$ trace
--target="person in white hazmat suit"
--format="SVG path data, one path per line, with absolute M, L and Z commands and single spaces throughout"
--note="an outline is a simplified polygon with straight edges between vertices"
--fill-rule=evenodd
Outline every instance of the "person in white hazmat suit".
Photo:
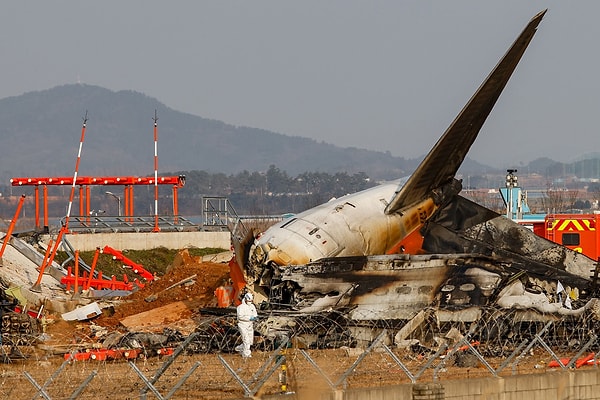
M 241 304 L 237 306 L 237 312 L 238 328 L 240 332 L 242 340 L 242 344 L 236 346 L 235 350 L 241 353 L 242 357 L 251 357 L 251 345 L 253 344 L 254 332 L 253 322 L 259 319 L 255 305 L 252 303 L 253 299 L 253 295 L 247 292 L 244 296 Z

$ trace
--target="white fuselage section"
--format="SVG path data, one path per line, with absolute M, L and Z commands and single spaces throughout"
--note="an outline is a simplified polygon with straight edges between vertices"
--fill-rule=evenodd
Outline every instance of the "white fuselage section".
M 385 254 L 407 235 L 422 224 L 435 210 L 435 205 L 429 197 L 400 213 L 385 214 L 385 208 L 399 186 L 400 180 L 393 181 L 353 194 L 334 199 L 317 207 L 298 214 L 266 230 L 255 242 L 250 252 L 250 265 L 255 267 L 273 262 L 279 265 L 299 265 L 325 257 Z

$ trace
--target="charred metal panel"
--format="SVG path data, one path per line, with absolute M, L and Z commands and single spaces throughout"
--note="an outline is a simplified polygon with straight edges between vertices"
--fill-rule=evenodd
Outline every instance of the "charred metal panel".
M 334 310 L 343 312 L 352 320 L 403 320 L 410 319 L 423 309 L 434 308 L 442 320 L 467 322 L 479 314 L 475 310 L 497 306 L 501 309 L 530 309 L 544 314 L 581 315 L 588 309 L 595 309 L 596 300 L 591 298 L 587 290 L 589 281 L 564 270 L 558 270 L 536 261 L 528 261 L 524 255 L 515 255 L 511 258 L 472 254 L 437 254 L 426 255 L 388 255 L 361 257 L 343 257 L 327 258 L 306 264 L 277 267 L 269 286 L 263 287 L 271 303 L 304 313 Z M 562 281 L 569 296 L 575 293 L 572 310 L 556 300 L 558 279 Z
M 511 264 L 513 269 L 525 271 L 528 275 L 547 280 L 566 280 L 586 290 L 590 283 L 591 272 L 595 267 L 595 262 L 583 255 L 538 236 L 528 229 L 506 218 L 460 196 L 456 196 L 456 199 L 439 212 L 422 230 L 424 238 L 423 247 L 425 251 L 435 253 L 472 252 L 496 258 Z
M 279 280 L 294 290 L 294 294 L 286 297 L 294 300 L 289 304 L 292 308 L 305 312 L 313 312 L 328 309 L 347 309 L 351 319 L 365 320 L 380 319 L 408 319 L 424 308 L 435 305 L 451 309 L 475 305 L 487 305 L 497 290 L 502 279 L 510 275 L 508 271 L 495 272 L 488 258 L 462 254 L 437 255 L 390 255 L 363 257 L 353 257 L 324 259 L 304 265 L 280 268 Z

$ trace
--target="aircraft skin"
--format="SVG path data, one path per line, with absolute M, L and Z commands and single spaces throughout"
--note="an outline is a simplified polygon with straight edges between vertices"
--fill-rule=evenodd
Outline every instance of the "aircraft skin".
M 360 192 L 342 197 L 296 215 L 267 230 L 258 240 L 250 252 L 250 264 L 260 265 L 269 262 L 273 262 L 279 265 L 302 264 L 325 257 L 340 257 L 373 254 L 384 254 L 398 242 L 423 224 L 438 207 L 431 198 L 427 198 L 403 213 L 386 214 L 387 200 L 393 196 L 398 186 L 398 181 L 393 181 Z
M 406 179 L 391 182 L 334 200 L 301 213 L 269 228 L 255 240 L 249 250 L 234 239 L 237 263 L 244 266 L 246 283 L 250 284 L 259 279 L 265 280 L 269 266 L 300 265 L 326 257 L 364 256 L 388 254 L 398 251 L 400 242 L 425 223 L 441 207 L 461 190 L 460 182 L 453 178 L 531 40 L 546 11 L 542 11 L 533 17 L 505 54 L 412 175 Z

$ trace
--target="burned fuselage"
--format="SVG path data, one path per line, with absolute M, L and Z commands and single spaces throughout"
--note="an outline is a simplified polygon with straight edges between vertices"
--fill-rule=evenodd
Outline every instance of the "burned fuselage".
M 578 315 L 595 309 L 595 282 L 590 278 L 597 265 L 593 260 L 538 237 L 532 232 L 505 218 L 458 195 L 462 186 L 455 176 L 468 151 L 534 35 L 545 11 L 531 20 L 493 70 L 410 177 L 336 199 L 304 212 L 271 227 L 245 247 L 235 240 L 239 235 L 233 235 L 238 268 L 243 271 L 245 285 L 272 308 L 280 308 L 308 313 L 327 310 L 345 310 L 352 320 L 407 320 L 426 307 L 435 307 L 441 319 L 478 320 L 481 308 L 526 309 L 534 314 Z
M 528 318 L 539 318 L 543 315 L 581 315 L 588 310 L 595 311 L 597 289 L 591 277 L 598 264 L 583 255 L 539 237 L 530 230 L 457 195 L 449 204 L 438 212 L 420 231 L 423 236 L 423 248 L 428 254 L 411 255 L 407 254 L 326 258 L 300 265 L 279 266 L 272 263 L 267 286 L 256 281 L 255 287 L 268 293 L 269 304 L 307 313 L 330 310 L 342 310 L 353 320 L 404 320 L 413 318 L 420 310 L 430 307 L 436 308 L 439 320 L 475 321 L 480 318 L 484 308 L 529 310 Z
M 454 178 L 470 148 L 532 39 L 546 11 L 535 16 L 527 25 L 508 50 L 413 173 L 408 178 L 380 185 L 361 192 L 344 196 L 301 213 L 290 219 L 271 227 L 253 243 L 241 245 L 240 241 L 245 241 L 249 235 L 234 233 L 233 238 L 238 266 L 244 268 L 246 275 L 252 283 L 259 280 L 263 286 L 270 278 L 268 272 L 271 265 L 300 265 L 326 257 L 369 256 L 401 252 L 403 241 L 428 220 L 455 195 L 461 191 L 461 183 Z
M 346 310 L 351 319 L 362 320 L 410 319 L 420 310 L 436 304 L 451 307 L 457 306 L 486 305 L 490 303 L 490 297 L 496 293 L 502 281 L 508 277 L 507 271 L 490 272 L 480 266 L 489 264 L 488 258 L 465 254 L 436 255 L 392 255 L 322 259 L 305 265 L 280 268 L 279 278 L 273 282 L 270 301 L 280 304 L 288 303 L 291 308 L 306 312 L 323 311 L 329 309 Z
M 348 195 L 294 216 L 268 229 L 251 246 L 245 270 L 249 283 L 260 280 L 262 285 L 267 284 L 271 274 L 271 266 L 302 265 L 321 258 L 385 254 L 405 237 L 420 227 L 435 211 L 443 201 L 428 198 L 403 213 L 386 214 L 387 199 L 391 198 L 400 182 L 396 181 L 377 186 L 355 194 Z M 461 188 L 454 181 L 455 189 L 452 193 L 457 193 Z

